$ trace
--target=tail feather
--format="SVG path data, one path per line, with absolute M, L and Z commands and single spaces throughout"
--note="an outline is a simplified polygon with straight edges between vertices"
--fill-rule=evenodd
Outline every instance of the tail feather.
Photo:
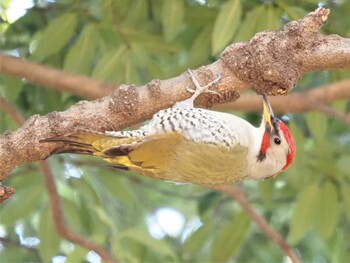
M 64 145 L 53 150 L 50 154 L 51 155 L 65 153 L 70 153 L 88 155 L 93 155 L 96 150 L 96 149 L 93 148 L 91 144 L 82 142 L 80 141 L 74 141 L 76 140 L 69 138 L 71 137 L 56 137 L 52 138 L 48 138 L 40 141 L 41 142 L 57 142 L 64 143 Z
M 124 156 L 128 154 L 128 152 L 124 146 L 132 143 L 140 139 L 138 138 L 122 137 L 118 137 L 98 132 L 84 130 L 80 130 L 58 137 L 54 137 L 41 140 L 39 142 L 54 142 L 63 143 L 62 146 L 57 148 L 50 153 L 50 155 L 57 154 L 66 153 L 70 153 L 88 155 L 98 155 L 102 157 L 111 157 L 107 154 L 109 150 L 116 156 Z

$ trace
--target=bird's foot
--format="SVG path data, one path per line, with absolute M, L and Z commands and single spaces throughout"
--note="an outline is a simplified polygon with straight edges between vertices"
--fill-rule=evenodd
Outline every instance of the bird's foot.
M 209 88 L 213 86 L 219 82 L 221 78 L 221 75 L 219 75 L 212 81 L 206 85 L 205 86 L 201 86 L 198 81 L 194 75 L 192 70 L 188 68 L 188 72 L 194 85 L 195 85 L 195 89 L 193 89 L 189 87 L 187 87 L 187 91 L 188 91 L 193 94 L 191 98 L 193 102 L 200 94 L 204 93 L 208 93 L 217 95 L 221 97 L 222 95 L 219 93 L 215 91 L 210 90 Z
M 213 86 L 220 81 L 221 77 L 221 75 L 219 75 L 212 81 L 206 85 L 205 86 L 201 86 L 196 78 L 193 73 L 192 70 L 188 69 L 188 72 L 193 83 L 195 87 L 195 89 L 193 89 L 189 87 L 187 87 L 187 91 L 193 94 L 190 98 L 175 104 L 175 107 L 194 107 L 194 101 L 200 94 L 204 93 L 208 93 L 217 95 L 221 97 L 223 96 L 219 93 L 215 91 L 210 90 L 209 88 Z

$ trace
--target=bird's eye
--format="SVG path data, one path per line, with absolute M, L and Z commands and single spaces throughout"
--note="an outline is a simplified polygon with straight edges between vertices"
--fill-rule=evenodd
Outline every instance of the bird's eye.
M 274 143 L 277 145 L 280 145 L 281 144 L 281 140 L 279 138 L 275 137 L 274 139 Z

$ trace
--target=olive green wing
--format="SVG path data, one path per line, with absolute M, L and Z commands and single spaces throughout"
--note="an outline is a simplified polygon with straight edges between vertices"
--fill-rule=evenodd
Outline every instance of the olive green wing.
M 165 133 L 146 137 L 139 141 L 126 145 L 119 146 L 104 150 L 102 153 L 108 162 L 127 167 L 132 170 L 150 177 L 174 182 L 191 183 L 202 185 L 218 185 L 227 184 L 243 180 L 246 176 L 247 156 L 247 148 L 238 145 L 232 148 L 206 143 L 200 143 L 188 140 L 182 135 L 177 133 Z

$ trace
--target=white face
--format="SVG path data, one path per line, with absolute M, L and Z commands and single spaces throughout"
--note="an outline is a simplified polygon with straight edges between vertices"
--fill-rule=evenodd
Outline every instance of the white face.
M 262 162 L 266 162 L 265 166 L 266 166 L 268 172 L 270 169 L 270 174 L 267 174 L 267 176 L 277 175 L 276 174 L 282 171 L 282 169 L 285 165 L 287 160 L 287 156 L 290 150 L 289 144 L 288 143 L 283 135 L 283 131 L 279 130 L 279 135 L 281 136 L 275 136 L 271 137 L 270 142 L 270 147 L 267 149 L 266 154 L 266 159 Z
M 259 157 L 259 153 L 261 145 L 261 139 L 258 141 L 258 146 L 253 153 L 250 158 L 250 163 L 248 167 L 247 174 L 249 178 L 257 180 L 267 178 L 271 176 L 274 176 L 281 172 L 286 163 L 288 154 L 290 150 L 289 144 L 283 134 L 283 133 L 277 125 L 278 129 L 277 133 L 272 131 L 269 137 L 269 146 L 266 151 L 264 155 Z M 260 138 L 262 138 L 265 132 L 265 124 L 260 129 Z

